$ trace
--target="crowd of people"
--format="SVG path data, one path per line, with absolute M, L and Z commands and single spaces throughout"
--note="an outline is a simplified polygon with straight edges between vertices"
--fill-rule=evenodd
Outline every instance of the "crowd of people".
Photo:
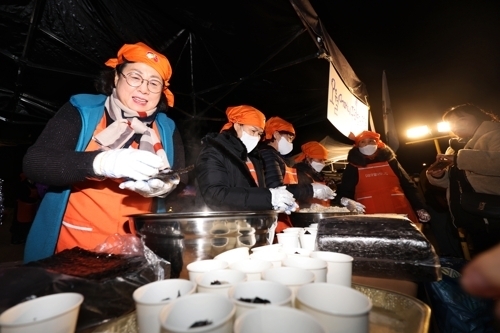
M 158 177 L 162 170 L 185 168 L 184 147 L 179 130 L 166 113 L 175 101 L 169 86 L 172 69 L 166 57 L 143 43 L 124 44 L 115 58 L 109 59 L 96 85 L 99 95 L 82 94 L 73 96 L 56 114 L 24 157 L 23 170 L 26 178 L 49 187 L 39 207 L 26 242 L 25 262 L 42 259 L 75 246 L 91 250 L 114 234 L 127 234 L 127 215 L 150 212 L 156 200 L 178 194 L 188 184 L 188 176 L 174 173 L 168 177 Z M 301 145 L 301 152 L 292 164 L 287 157 L 292 151 L 296 132 L 291 123 L 279 117 L 268 117 L 253 106 L 243 104 L 226 108 L 227 122 L 218 133 L 209 133 L 204 137 L 194 169 L 196 204 L 212 210 L 275 210 L 279 212 L 278 232 L 292 224 L 287 214 L 314 204 L 346 206 L 352 213 L 405 213 L 414 224 L 433 222 L 434 209 L 429 212 L 425 197 L 399 163 L 394 152 L 380 138 L 378 133 L 366 130 L 352 138 L 354 144 L 348 155 L 346 167 L 338 184 L 324 176 L 323 169 L 328 159 L 328 150 L 315 140 Z M 472 105 L 460 105 L 448 111 L 442 118 L 451 124 L 451 130 L 456 138 L 450 141 L 450 147 L 425 174 L 430 185 L 446 189 L 452 225 L 466 229 L 476 254 L 486 251 L 500 242 L 500 218 L 484 217 L 465 210 L 460 204 L 463 191 L 500 195 L 500 124 L 495 117 Z M 499 261 L 498 256 L 486 253 L 473 262 L 464 274 L 466 288 L 475 293 L 474 282 L 487 280 L 497 291 L 481 293 L 488 296 L 500 296 L 500 274 L 489 267 Z M 499 252 L 498 246 L 490 251 Z

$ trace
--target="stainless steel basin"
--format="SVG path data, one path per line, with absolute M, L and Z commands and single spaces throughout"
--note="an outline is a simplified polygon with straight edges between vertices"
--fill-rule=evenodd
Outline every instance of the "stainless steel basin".
M 153 214 L 138 214 L 129 216 L 129 223 L 132 233 L 144 239 L 145 245 L 150 248 L 153 252 L 171 263 L 171 278 L 188 278 L 187 265 L 194 261 L 206 259 L 210 259 L 223 252 L 238 247 L 256 247 L 270 244 L 274 235 L 274 230 L 277 220 L 277 213 L 273 211 L 259 211 L 255 212 L 245 211 L 221 211 L 217 212 L 196 212 Z

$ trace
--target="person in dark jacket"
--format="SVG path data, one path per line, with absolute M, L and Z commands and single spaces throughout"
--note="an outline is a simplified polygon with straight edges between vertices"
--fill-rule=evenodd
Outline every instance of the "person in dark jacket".
M 335 181 L 326 179 L 322 171 L 325 166 L 325 163 L 328 157 L 328 152 L 326 148 L 317 141 L 311 141 L 301 145 L 301 154 L 294 159 L 297 163 L 293 166 L 296 170 L 298 179 L 298 184 L 301 185 L 322 184 L 326 185 L 333 190 L 336 190 Z M 302 208 L 307 208 L 311 206 L 311 204 L 318 204 L 324 206 L 330 206 L 331 204 L 330 200 L 321 200 L 313 198 L 305 200 L 298 200 L 299 206 Z
M 411 221 L 418 225 L 422 222 L 427 222 L 431 219 L 425 208 L 425 203 L 416 186 L 397 160 L 394 152 L 380 140 L 380 134 L 370 131 L 364 131 L 354 138 L 355 144 L 348 154 L 348 163 L 344 172 L 337 192 L 341 203 L 349 208 L 354 202 L 363 206 L 366 213 L 370 214 L 377 213 L 389 213 L 406 214 Z
M 266 185 L 271 188 L 285 186 L 287 190 L 293 194 L 295 199 L 299 202 L 309 201 L 314 198 L 325 200 L 333 199 L 335 194 L 331 189 L 323 184 L 299 184 L 296 170 L 288 166 L 283 156 L 289 154 L 293 148 L 293 140 L 295 137 L 295 131 L 293 125 L 279 117 L 272 117 L 266 122 L 265 131 L 265 140 L 258 148 L 263 160 L 265 173 Z M 290 220 L 287 216 L 283 216 L 278 217 L 279 223 L 276 231 L 279 232 L 285 228 L 293 226 Z
M 197 205 L 204 204 L 211 210 L 238 210 L 242 211 L 263 210 L 281 210 L 289 212 L 295 210 L 295 202 L 292 194 L 284 188 L 267 188 L 259 155 L 254 149 L 260 140 L 265 124 L 265 118 L 264 114 L 252 106 L 243 105 L 227 108 L 226 113 L 229 121 L 222 129 L 220 133 L 210 133 L 202 139 L 202 147 L 195 166 L 197 186 Z

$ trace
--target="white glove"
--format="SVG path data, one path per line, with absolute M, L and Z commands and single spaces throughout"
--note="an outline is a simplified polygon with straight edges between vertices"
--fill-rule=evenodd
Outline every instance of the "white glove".
M 340 201 L 342 205 L 346 207 L 350 212 L 365 213 L 365 209 L 366 207 L 362 204 L 354 200 L 344 197 L 340 199 Z
M 137 180 L 146 180 L 159 172 L 159 169 L 162 164 L 161 158 L 157 155 L 147 151 L 135 149 L 117 149 L 115 150 L 107 150 L 97 155 L 93 162 L 94 171 L 97 175 L 112 178 L 129 178 Z
M 272 203 L 273 209 L 279 211 L 283 211 L 287 214 L 289 214 L 297 209 L 298 207 L 293 196 L 293 194 L 286 190 L 285 185 L 280 187 L 274 188 L 269 189 L 272 195 Z
M 180 180 L 179 175 L 173 174 L 168 181 L 164 181 L 156 178 L 150 179 L 146 181 L 141 180 L 135 181 L 131 180 L 122 183 L 118 186 L 122 189 L 127 189 L 138 193 L 145 197 L 165 197 L 176 188 Z
M 335 191 L 334 191 L 328 186 L 323 184 L 317 183 L 311 183 L 311 185 L 313 189 L 313 198 L 314 198 L 326 201 L 330 199 L 334 199 L 336 195 Z
M 417 210 L 416 212 L 418 216 L 418 220 L 421 222 L 425 222 L 423 223 L 430 221 L 431 217 L 429 213 L 424 209 L 419 209 L 421 210 Z

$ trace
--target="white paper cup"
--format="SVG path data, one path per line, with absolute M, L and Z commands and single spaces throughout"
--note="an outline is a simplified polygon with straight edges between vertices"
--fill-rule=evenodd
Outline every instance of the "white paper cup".
M 327 268 L 327 263 L 323 260 L 315 258 L 300 256 L 289 256 L 283 260 L 283 266 L 289 267 L 293 267 L 305 269 L 311 271 L 315 276 L 314 282 L 326 282 Z
M 329 333 L 369 333 L 369 313 L 372 307 L 371 300 L 365 295 L 358 291 L 348 287 L 326 283 L 315 283 L 301 286 L 298 290 L 295 304 L 296 308 L 313 316 L 326 327 Z
M 304 231 L 304 229 L 300 227 L 291 227 L 283 229 L 283 233 L 294 233 L 298 235 L 299 233 Z
M 209 259 L 203 260 L 195 261 L 191 263 L 186 266 L 189 275 L 189 279 L 195 283 L 198 277 L 205 273 L 213 270 L 224 269 L 228 267 L 228 262 L 221 260 Z
M 302 256 L 309 257 L 312 252 L 311 250 L 298 247 L 299 248 L 284 248 L 283 251 L 287 256 Z
M 235 321 L 234 328 L 234 333 L 278 333 L 282 332 L 291 333 L 326 333 L 326 329 L 315 318 L 308 314 L 293 308 L 276 306 L 266 306 L 268 307 L 255 309 L 244 314 Z
M 246 274 L 247 281 L 261 280 L 262 272 L 274 266 L 270 261 L 266 261 L 257 259 L 247 259 L 245 260 L 237 261 L 230 265 L 229 268 L 243 272 Z
M 0 331 L 3 333 L 38 333 L 47 332 L 70 333 L 75 332 L 80 307 L 84 299 L 83 295 L 76 293 L 60 293 L 40 297 L 20 303 L 4 311 L 0 316 Z
M 283 246 L 282 245 L 282 244 L 277 243 L 275 244 L 266 245 L 252 248 L 251 247 L 251 252 L 253 253 L 263 251 L 281 251 Z
M 277 282 L 287 286 L 291 289 L 292 293 L 292 305 L 294 304 L 297 291 L 300 286 L 310 283 L 314 282 L 315 275 L 311 271 L 300 268 L 292 267 L 279 267 L 277 268 L 271 268 L 267 270 L 263 273 L 263 280 Z
M 162 308 L 166 305 L 181 297 L 195 293 L 196 289 L 196 284 L 190 280 L 182 279 L 167 279 L 149 283 L 136 289 L 132 295 L 135 302 L 138 327 L 140 333 L 159 333 L 161 329 L 160 323 L 158 316 Z
M 289 232 L 287 233 L 278 233 L 276 236 L 279 244 L 282 244 L 283 248 L 283 249 L 290 248 L 295 248 L 300 247 L 299 240 L 299 234 L 294 232 Z
M 300 247 L 313 251 L 316 249 L 316 234 L 309 233 L 309 234 L 304 233 L 300 233 L 299 235 Z
M 223 269 L 221 270 L 216 270 L 205 273 L 197 278 L 197 289 L 198 293 L 214 293 L 219 294 L 223 296 L 228 297 L 228 291 L 232 285 L 237 283 L 246 281 L 246 274 L 243 272 L 231 269 Z
M 249 258 L 255 260 L 253 259 L 268 261 L 272 263 L 273 267 L 281 267 L 282 263 L 282 259 L 283 261 L 286 257 L 286 254 L 282 252 L 256 251 L 258 252 L 252 253 Z
M 309 226 L 309 228 L 317 229 L 318 227 L 318 223 L 311 223 Z
M 317 258 L 323 260 L 327 262 L 327 278 L 326 282 L 341 285 L 348 287 L 351 287 L 352 283 L 352 265 L 353 257 L 345 254 L 325 251 L 313 251 L 310 256 L 313 258 Z
M 259 281 L 248 281 L 236 284 L 229 289 L 229 297 L 232 302 L 233 301 L 236 306 L 236 318 L 239 318 L 244 313 L 260 307 L 265 307 L 269 305 L 283 306 L 292 307 L 292 292 L 290 288 L 278 282 L 261 280 Z M 253 300 L 257 298 L 271 302 L 269 303 L 253 303 L 244 301 L 240 299 L 248 299 Z
M 234 318 L 236 309 L 234 304 L 228 298 L 221 295 L 209 293 L 201 293 L 199 294 L 194 294 L 183 297 L 163 307 L 160 313 L 159 318 L 162 328 L 161 332 L 170 333 L 233 333 Z M 211 323 L 207 325 L 189 328 L 194 324 L 198 322 L 207 322 Z
M 249 258 L 249 248 L 247 247 L 239 247 L 221 253 L 213 258 L 216 260 L 219 260 L 226 261 L 229 265 L 237 261 L 247 259 Z

